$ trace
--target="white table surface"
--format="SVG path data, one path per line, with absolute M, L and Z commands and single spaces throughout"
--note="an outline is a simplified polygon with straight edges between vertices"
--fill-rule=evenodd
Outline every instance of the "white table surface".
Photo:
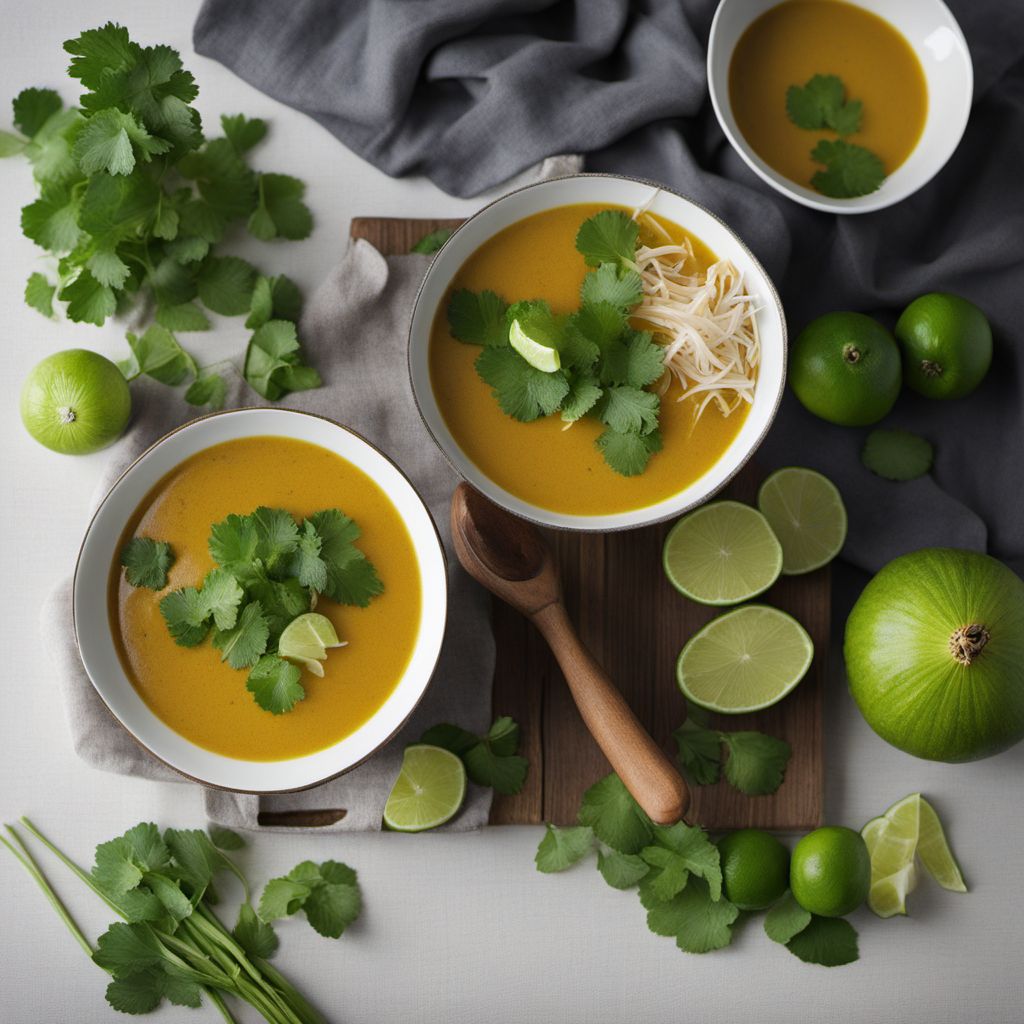
M 895 752 L 867 729 L 844 689 L 840 666 L 833 666 L 827 710 L 827 805 L 829 822 L 857 826 L 914 789 L 932 796 L 946 819 L 972 889 L 970 896 L 947 894 L 925 881 L 911 899 L 912 918 L 884 921 L 858 911 L 861 961 L 834 971 L 803 964 L 767 940 L 757 919 L 739 928 L 730 950 L 690 957 L 648 931 L 636 896 L 610 890 L 589 865 L 556 877 L 539 875 L 532 864 L 540 828 L 496 828 L 474 835 L 262 836 L 239 858 L 256 885 L 306 859 L 342 858 L 358 869 L 366 903 L 362 919 L 340 942 L 320 938 L 300 919 L 279 925 L 282 947 L 276 962 L 333 1022 L 651 1022 L 897 1022 L 1017 1024 L 1024 1019 L 1021 775 L 1024 747 L 973 766 L 932 765 Z M 40 253 L 18 230 L 19 208 L 35 196 L 27 163 L 12 158 L 0 163 L 0 308 L 3 465 L 0 487 L 0 646 L 4 665 L 0 714 L 0 813 L 8 822 L 25 812 L 80 861 L 90 863 L 93 846 L 142 819 L 183 827 L 203 825 L 200 792 L 186 785 L 158 784 L 104 774 L 83 766 L 73 754 L 47 651 L 41 650 L 36 620 L 45 594 L 73 565 L 91 493 L 107 454 L 68 459 L 42 449 L 23 432 L 16 408 L 20 384 L 37 359 L 63 348 L 86 345 L 115 357 L 125 352 L 122 329 L 48 321 L 21 302 L 25 278 L 40 265 Z M 28 85 L 57 87 L 67 101 L 75 98 L 60 43 L 80 30 L 113 19 L 127 24 L 136 40 L 178 47 L 200 84 L 199 108 L 209 126 L 225 111 L 267 117 L 272 130 L 254 160 L 266 169 L 302 176 L 317 223 L 312 239 L 299 243 L 241 243 L 237 250 L 273 270 L 285 270 L 309 291 L 339 256 L 350 217 L 362 214 L 456 216 L 480 204 L 448 197 L 423 180 L 393 181 L 359 160 L 313 122 L 262 96 L 215 63 L 194 56 L 189 39 L 198 0 L 58 2 L 5 4 L 0 44 L 0 124 L 9 126 L 9 98 Z M 21 868 L 0 848 L 0 1020 L 8 1024 L 82 1024 L 119 1018 L 102 999 L 107 976 L 87 960 Z M 91 938 L 105 929 L 110 913 L 49 858 L 50 877 Z M 209 336 L 191 335 L 194 350 L 240 354 L 245 332 L 236 318 Z M 159 1021 L 219 1021 L 210 1006 L 198 1011 L 165 1007 Z

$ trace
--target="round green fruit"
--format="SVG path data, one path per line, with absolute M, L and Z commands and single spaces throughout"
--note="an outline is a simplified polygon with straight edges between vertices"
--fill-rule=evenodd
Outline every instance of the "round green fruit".
M 789 852 L 779 840 L 766 832 L 754 829 L 744 829 L 727 834 L 718 842 L 723 878 L 723 887 L 726 898 L 742 910 L 760 910 L 771 906 L 784 894 L 789 885 Z
M 815 319 L 796 338 L 790 360 L 789 377 L 794 393 L 808 410 L 823 419 L 843 426 L 862 426 L 876 423 L 887 415 L 899 394 L 902 375 L 899 350 L 893 337 L 880 323 L 863 314 L 851 312 L 833 312 Z
M 38 442 L 59 453 L 73 455 L 92 453 L 110 444 L 120 436 L 128 422 L 131 411 L 131 398 L 128 383 L 116 365 L 98 353 L 81 349 L 70 349 L 49 356 L 36 365 L 23 385 L 20 401 L 21 418 L 27 431 Z
M 895 334 L 903 353 L 903 375 L 908 387 L 926 397 L 941 399 L 959 398 L 970 394 L 981 382 L 989 370 L 992 356 L 992 334 L 988 320 L 976 305 L 958 296 L 946 293 L 929 293 L 916 299 L 904 310 L 896 325 Z
M 842 917 L 856 909 L 866 900 L 870 888 L 871 870 L 870 856 L 865 842 L 859 833 L 844 827 L 822 827 L 801 838 L 793 850 L 790 868 L 790 887 L 797 902 L 808 911 L 823 917 Z
M 981 553 L 945 548 L 930 548 L 904 555 L 890 562 L 871 580 L 855 604 L 845 627 L 844 655 L 851 692 L 867 722 L 886 742 L 924 759 L 953 762 L 971 761 L 995 754 L 1024 738 L 1024 581 L 997 560 Z

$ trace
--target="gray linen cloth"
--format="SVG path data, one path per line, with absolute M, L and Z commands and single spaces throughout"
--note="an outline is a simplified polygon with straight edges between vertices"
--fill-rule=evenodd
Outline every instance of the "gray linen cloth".
M 933 474 L 904 485 L 874 477 L 859 462 L 866 431 L 835 427 L 809 415 L 789 393 L 759 459 L 767 465 L 804 464 L 824 470 L 837 482 L 851 514 L 846 560 L 871 572 L 899 553 L 935 543 L 988 550 L 1024 573 L 1024 518 L 1018 511 L 1024 487 L 1024 349 L 1019 328 L 1024 312 L 1024 191 L 1019 180 L 1024 130 L 1024 2 L 948 0 L 969 42 L 975 70 L 974 107 L 964 140 L 942 173 L 910 199 L 875 214 L 840 217 L 806 209 L 776 193 L 752 173 L 728 144 L 713 114 L 706 87 L 706 46 L 716 0 L 239 0 L 205 0 L 193 31 L 196 52 L 218 60 L 266 93 L 309 114 L 364 158 L 392 175 L 424 174 L 451 193 L 473 196 L 547 155 L 567 151 L 586 154 L 586 169 L 622 173 L 658 181 L 690 196 L 717 213 L 747 242 L 779 286 L 792 336 L 812 318 L 832 309 L 860 310 L 892 324 L 902 307 L 922 292 L 946 289 L 976 302 L 990 316 L 995 336 L 994 368 L 980 390 L 970 398 L 939 404 L 904 393 L 886 424 L 918 432 L 936 444 Z
M 489 724 L 494 654 L 487 595 L 463 572 L 452 552 L 448 521 L 449 500 L 457 478 L 428 435 L 417 412 L 405 370 L 408 321 L 415 294 L 430 257 L 409 255 L 385 258 L 365 241 L 357 241 L 309 302 L 300 330 L 308 360 L 322 372 L 324 387 L 295 394 L 280 404 L 328 416 L 367 436 L 402 467 L 426 502 L 444 540 L 450 573 L 448 626 L 438 669 L 423 700 L 397 738 L 361 766 L 326 784 L 301 793 L 264 797 L 205 790 L 208 818 L 232 827 L 255 828 L 259 811 L 345 808 L 343 820 L 317 831 L 379 830 L 384 803 L 398 773 L 403 749 L 432 725 L 446 720 L 481 733 Z M 42 617 L 45 646 L 53 651 L 75 750 L 92 767 L 162 781 L 185 781 L 142 749 L 107 711 L 84 671 L 73 638 L 71 580 L 61 583 L 47 601 Z M 194 415 L 178 393 L 143 379 L 132 384 L 135 413 L 128 435 L 116 446 L 96 495 L 97 504 L 123 469 L 157 438 Z M 487 822 L 492 791 L 471 785 L 462 813 L 448 827 L 457 830 L 476 829 Z M 227 407 L 264 404 L 230 366 Z

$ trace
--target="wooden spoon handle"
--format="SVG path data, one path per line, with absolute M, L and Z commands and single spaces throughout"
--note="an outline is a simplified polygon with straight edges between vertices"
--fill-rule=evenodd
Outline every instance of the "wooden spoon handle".
M 615 771 L 637 802 L 656 824 L 669 825 L 679 821 L 687 809 L 689 798 L 688 788 L 681 775 L 643 727 L 619 691 L 580 640 L 561 602 L 554 602 L 531 617 L 552 649 L 561 667 L 583 720 Z

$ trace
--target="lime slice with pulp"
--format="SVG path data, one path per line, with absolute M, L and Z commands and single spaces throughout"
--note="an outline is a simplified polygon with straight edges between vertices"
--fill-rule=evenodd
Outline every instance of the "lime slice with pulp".
M 509 332 L 509 340 L 512 347 L 517 352 L 533 367 L 547 373 L 558 371 L 561 367 L 560 356 L 558 350 L 549 346 L 541 344 L 527 335 L 521 326 L 519 320 L 513 320 Z
M 844 543 L 847 531 L 847 513 L 838 489 L 828 478 L 813 470 L 797 467 L 780 469 L 768 477 L 761 486 L 758 496 L 758 506 L 781 543 L 783 555 L 782 573 L 788 575 L 806 573 L 825 565 L 838 554 Z
M 278 651 L 281 657 L 297 662 L 319 676 L 323 676 L 323 670 L 320 664 L 326 657 L 327 649 L 344 645 L 339 640 L 333 624 L 322 614 L 310 612 L 298 616 L 284 629 L 279 640 Z
M 811 638 L 795 618 L 777 609 L 762 605 L 750 605 L 729 612 L 711 621 L 690 639 L 681 651 L 677 665 L 677 679 L 684 696 L 701 706 L 713 711 L 734 714 L 756 711 L 773 705 L 794 689 L 810 667 L 814 652 Z
M 463 801 L 466 787 L 466 772 L 461 759 L 450 751 L 432 745 L 418 744 L 405 749 L 401 770 L 385 805 L 383 822 L 392 830 L 407 832 L 418 832 L 436 827 L 450 820 L 458 811 Z
M 667 534 L 663 552 L 663 565 L 670 582 L 684 595 L 698 602 L 711 605 L 735 604 L 761 594 L 778 578 L 783 564 L 783 551 L 765 517 L 749 506 L 733 501 L 719 501 L 704 506 L 680 519 Z

